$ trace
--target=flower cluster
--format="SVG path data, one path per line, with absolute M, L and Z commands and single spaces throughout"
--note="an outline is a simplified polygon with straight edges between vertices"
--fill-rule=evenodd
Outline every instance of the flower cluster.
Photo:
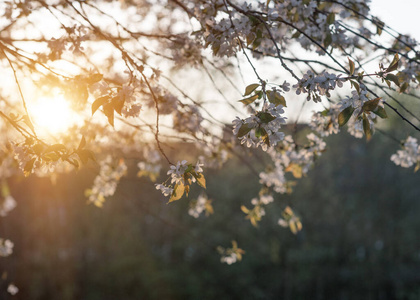
M 248 207 L 242 206 L 241 205 L 241 209 L 246 215 L 247 213 L 246 219 L 249 219 L 252 225 L 257 226 L 257 224 L 265 214 L 265 210 L 264 206 L 265 206 L 274 201 L 273 196 L 269 194 L 260 193 L 259 198 L 254 198 L 251 200 L 251 204 L 255 206 L 251 209 L 246 208 Z
M 280 131 L 281 125 L 286 123 L 286 118 L 282 116 L 284 112 L 282 105 L 276 105 L 272 103 L 265 104 L 262 110 L 245 119 L 239 119 L 238 117 L 233 121 L 233 133 L 241 140 L 241 144 L 244 144 L 248 147 L 261 147 L 265 152 L 269 148 L 277 145 L 284 137 L 284 133 Z
M 340 78 L 341 74 L 337 75 L 329 73 L 325 71 L 320 74 L 321 75 L 316 75 L 313 71 L 309 70 L 303 76 L 301 80 L 292 87 L 296 89 L 296 94 L 299 95 L 302 93 L 308 94 L 307 99 L 309 101 L 312 99 L 315 103 L 322 101 L 320 96 L 324 96 L 330 97 L 330 91 L 335 89 L 337 85 L 337 87 L 343 87 L 343 83 L 344 79 Z
M 248 215 L 247 217 L 255 227 L 257 223 L 265 214 L 265 206 L 273 201 L 272 191 L 282 194 L 286 193 L 290 193 L 295 182 L 286 178 L 286 173 L 291 172 L 294 178 L 300 178 L 306 174 L 316 159 L 325 150 L 326 144 L 322 139 L 313 133 L 311 133 L 306 136 L 308 143 L 304 146 L 300 146 L 296 145 L 291 136 L 286 136 L 282 143 L 276 148 L 269 149 L 267 152 L 272 159 L 272 163 L 268 166 L 267 170 L 260 173 L 260 182 L 263 186 L 259 198 L 254 198 L 250 201 L 254 206 L 251 210 L 242 205 L 241 210 Z M 293 219 L 289 225 L 292 232 L 299 231 L 301 227 L 297 225 L 297 219 Z
M 206 183 L 202 168 L 203 164 L 198 161 L 195 166 L 188 164 L 186 160 L 181 160 L 183 161 L 178 161 L 176 165 L 171 165 L 167 173 L 170 177 L 162 184 L 155 184 L 156 189 L 161 191 L 164 196 L 170 196 L 169 202 L 175 201 L 180 199 L 185 193 L 188 197 L 191 183 L 196 183 L 202 187 L 206 189 Z M 170 181 L 170 183 L 166 182 Z
M 278 220 L 278 225 L 282 226 L 283 227 L 289 227 L 291 231 L 295 234 L 301 230 L 302 228 L 302 224 L 300 220 L 294 213 L 292 209 L 288 206 L 287 206 L 282 213 L 283 217 Z
M 160 156 L 158 151 L 149 148 L 145 148 L 143 152 L 144 157 L 144 161 L 139 162 L 137 165 L 139 169 L 138 173 L 137 174 L 138 177 L 147 176 L 151 179 L 151 181 L 155 182 L 160 173 L 161 167 L 162 167 L 160 163 Z
M 281 146 L 281 151 L 275 151 L 274 149 L 267 152 L 274 162 L 274 168 L 265 172 L 260 172 L 260 183 L 268 187 L 272 187 L 275 192 L 280 193 L 290 192 L 290 186 L 287 181 L 285 175 L 286 172 L 291 172 L 295 178 L 300 178 L 308 172 L 314 161 L 325 150 L 326 144 L 324 141 L 313 133 L 307 135 L 308 144 L 303 147 L 297 147 L 290 135 L 286 136 Z
M 195 200 L 190 201 L 190 208 L 189 206 L 188 214 L 195 218 L 198 218 L 204 211 L 206 216 L 213 214 L 213 208 L 211 204 L 212 200 L 208 199 L 207 195 L 203 194 L 198 195 L 200 196 Z
M 321 112 L 315 112 L 312 116 L 310 124 L 309 122 L 309 127 L 316 132 L 322 137 L 328 136 L 332 134 L 336 134 L 340 131 L 338 121 L 338 116 L 340 112 L 340 108 L 338 104 L 332 104 L 329 109 L 327 109 Z
M 242 255 L 246 252 L 240 248 L 238 248 L 238 245 L 236 241 L 232 241 L 232 247 L 226 249 L 220 246 L 217 249 L 219 253 L 222 257 L 221 258 L 221 262 L 230 265 L 237 262 L 242 260 Z
M 340 101 L 341 111 L 338 118 L 342 118 L 342 123 L 339 122 L 341 126 L 347 123 L 348 127 L 348 132 L 352 135 L 358 138 L 362 138 L 364 132 L 368 139 L 373 131 L 375 122 L 378 116 L 382 118 L 387 118 L 384 108 L 384 100 L 381 98 L 370 99 L 365 85 L 360 83 L 360 88 L 352 91 L 351 96 L 347 96 Z
M 391 157 L 391 161 L 393 161 L 396 165 L 400 165 L 401 167 L 408 168 L 414 165 L 415 164 L 417 164 L 416 169 L 416 171 L 419 167 L 420 155 L 420 147 L 416 138 L 409 136 L 406 140 L 403 145 L 403 150 L 398 150 L 397 153 L 392 155 Z
M 241 36 L 244 38 L 252 32 L 252 24 L 247 16 L 230 12 L 230 16 L 222 15 L 222 12 L 226 12 L 224 8 L 225 7 L 223 1 L 212 1 L 203 5 L 200 4 L 195 7 L 195 15 L 200 21 L 202 29 L 202 39 L 203 37 L 205 47 L 211 47 L 213 54 L 221 57 L 224 56 L 233 56 L 239 48 L 240 44 L 237 38 Z M 245 3 L 241 5 L 243 10 L 248 10 L 252 6 Z
M 111 196 L 115 193 L 118 183 L 122 176 L 126 175 L 127 167 L 124 160 L 120 159 L 117 164 L 109 154 L 100 164 L 100 168 L 98 176 L 95 179 L 92 188 L 85 191 L 85 193 L 88 198 L 88 201 L 98 207 L 102 207 L 105 201 L 105 197 Z

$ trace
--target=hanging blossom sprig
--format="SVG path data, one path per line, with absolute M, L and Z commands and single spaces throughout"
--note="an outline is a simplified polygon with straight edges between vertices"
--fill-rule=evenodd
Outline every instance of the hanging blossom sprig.
M 212 200 L 208 199 L 207 195 L 203 193 L 201 193 L 198 197 L 197 199 L 190 201 L 190 203 L 189 207 L 188 214 L 195 218 L 197 218 L 204 212 L 206 216 L 210 216 L 209 215 L 214 213 L 213 207 L 211 203 L 212 203 Z
M 397 153 L 392 155 L 391 159 L 395 164 L 405 168 L 408 168 L 416 164 L 414 171 L 418 171 L 420 168 L 420 147 L 416 138 L 410 136 L 403 142 L 403 150 L 398 150 Z
M 338 116 L 338 121 L 340 128 L 349 122 L 349 133 L 357 137 L 361 137 L 363 131 L 368 141 L 370 139 L 373 133 L 374 127 L 377 117 L 383 118 L 387 118 L 387 114 L 384 105 L 386 104 L 382 97 L 378 97 L 371 99 L 366 86 L 363 82 L 363 78 L 370 75 L 363 72 L 353 75 L 355 72 L 355 65 L 353 61 L 348 59 L 350 68 L 348 80 L 354 89 L 350 95 L 340 101 L 341 111 Z M 379 71 L 374 74 L 390 87 L 393 83 L 398 87 L 401 93 L 407 89 L 408 85 L 402 82 L 401 73 L 393 74 L 398 68 L 400 60 L 399 55 L 395 54 L 388 67 L 384 67 L 383 64 L 379 64 Z M 392 108 L 388 103 L 387 106 Z
M 220 246 L 217 249 L 221 256 L 221 262 L 230 265 L 237 262 L 242 260 L 242 255 L 246 253 L 243 249 L 239 248 L 238 249 L 238 245 L 236 241 L 232 241 L 232 247 L 230 248 L 226 248 L 226 249 Z
M 286 118 L 281 115 L 285 113 L 282 107 L 286 107 L 286 102 L 284 96 L 282 96 L 279 90 L 275 88 L 267 91 L 265 82 L 252 84 L 246 87 L 244 97 L 248 97 L 239 101 L 248 106 L 255 102 L 255 106 L 259 106 L 260 104 L 259 100 L 263 100 L 262 109 L 254 112 L 251 116 L 245 119 L 236 118 L 233 122 L 233 133 L 241 140 L 241 144 L 244 144 L 248 147 L 261 147 L 265 152 L 269 148 L 274 146 L 284 138 L 284 133 L 280 131 L 281 125 L 286 124 Z M 279 86 L 283 91 L 289 91 L 289 84 L 285 82 L 283 85 Z
M 119 181 L 125 175 L 127 171 L 127 167 L 123 159 L 118 160 L 116 163 L 110 155 L 108 155 L 105 160 L 101 161 L 99 175 L 95 178 L 93 186 L 85 191 L 85 194 L 88 198 L 88 202 L 93 204 L 98 207 L 102 207 L 105 201 L 105 198 L 114 195 Z
M 312 116 L 310 124 L 309 122 L 309 127 L 316 132 L 322 137 L 328 136 L 332 134 L 336 134 L 340 131 L 338 121 L 338 116 L 340 112 L 340 106 L 337 104 L 331 104 L 330 107 L 320 112 L 315 112 Z
M 289 206 L 287 206 L 282 213 L 282 217 L 278 221 L 278 225 L 282 226 L 283 227 L 289 227 L 291 231 L 295 234 L 299 232 L 302 228 L 302 224 L 300 220 Z
M 190 187 L 192 183 L 197 183 L 200 187 L 206 188 L 206 182 L 205 178 L 203 174 L 202 164 L 198 161 L 195 166 L 191 164 L 188 164 L 186 160 L 181 160 L 183 161 L 178 161 L 176 165 L 172 165 L 167 173 L 170 177 L 162 184 L 155 184 L 156 189 L 161 191 L 164 196 L 169 196 L 169 202 L 175 201 L 180 199 L 185 193 L 188 198 Z
M 242 205 L 241 209 L 246 215 L 245 219 L 249 219 L 252 225 L 256 226 L 265 214 L 265 207 L 274 201 L 273 194 L 278 193 L 283 194 L 292 192 L 292 188 L 297 182 L 288 179 L 286 174 L 291 173 L 295 179 L 300 179 L 308 173 L 310 168 L 318 157 L 325 151 L 326 145 L 323 139 L 313 133 L 309 133 L 306 137 L 308 142 L 303 146 L 298 146 L 290 135 L 286 136 L 282 142 L 275 148 L 271 148 L 266 152 L 272 160 L 266 170 L 260 173 L 260 182 L 263 186 L 259 194 L 259 198 L 255 198 L 251 199 L 252 209 Z M 302 226 L 297 223 L 298 218 L 285 218 L 290 221 L 287 225 L 294 234 L 301 230 Z M 293 211 L 287 207 L 282 215 L 290 215 Z

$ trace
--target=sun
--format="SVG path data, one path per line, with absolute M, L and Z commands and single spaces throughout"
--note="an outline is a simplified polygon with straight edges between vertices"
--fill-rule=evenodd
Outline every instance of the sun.
M 72 110 L 69 102 L 61 95 L 48 97 L 43 96 L 36 99 L 29 107 L 31 117 L 37 131 L 41 131 L 46 134 L 55 135 L 66 132 L 68 128 L 77 123 L 80 118 L 78 114 Z

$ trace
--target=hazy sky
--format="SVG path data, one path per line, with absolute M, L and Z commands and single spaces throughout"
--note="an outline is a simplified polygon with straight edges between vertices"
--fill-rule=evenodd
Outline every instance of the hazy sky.
M 420 41 L 420 0 L 401 0 L 397 1 L 393 0 L 372 0 L 371 7 L 371 13 L 377 16 L 388 25 L 397 31 L 404 34 L 408 33 L 418 41 Z

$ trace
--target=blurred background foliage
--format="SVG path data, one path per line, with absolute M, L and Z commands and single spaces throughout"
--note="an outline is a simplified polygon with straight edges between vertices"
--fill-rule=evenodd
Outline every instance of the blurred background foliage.
M 3 281 L 0 299 L 50 299 L 59 300 L 82 299 L 94 300 L 121 299 L 420 299 L 420 241 L 418 234 L 420 227 L 420 174 L 394 165 L 389 158 L 400 146 L 388 134 L 405 137 L 404 128 L 394 129 L 392 119 L 388 124 L 386 135 L 377 133 L 370 142 L 355 139 L 346 133 L 327 138 L 328 149 L 318 161 L 307 177 L 300 180 L 291 195 L 278 196 L 269 207 L 258 228 L 253 227 L 240 210 L 241 204 L 247 204 L 258 193 L 259 187 L 257 180 L 242 162 L 233 160 L 221 171 L 206 171 L 208 197 L 212 199 L 215 213 L 208 217 L 193 218 L 187 214 L 189 200 L 185 199 L 169 204 L 148 180 L 135 178 L 135 170 L 122 180 L 114 197 L 107 200 L 102 209 L 86 204 L 84 191 L 93 181 L 94 173 L 88 169 L 80 172 L 59 177 L 54 186 L 48 179 L 34 178 L 9 181 L 12 193 L 18 202 L 18 207 L 2 220 L 0 236 L 11 239 L 15 244 L 13 256 L 0 258 L 1 268 L 20 289 L 16 296 L 6 294 Z M 296 235 L 276 224 L 286 205 L 291 205 L 303 220 L 303 230 Z M 230 247 L 232 239 L 246 252 L 242 261 L 232 265 L 221 264 L 216 246 Z M 192 191 L 190 198 L 198 196 Z

